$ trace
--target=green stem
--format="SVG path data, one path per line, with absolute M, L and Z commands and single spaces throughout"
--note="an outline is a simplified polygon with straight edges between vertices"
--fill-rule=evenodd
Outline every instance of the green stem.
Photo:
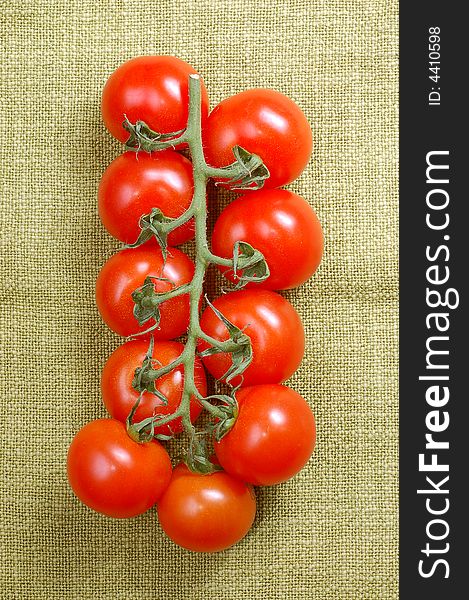
M 196 262 L 194 275 L 190 285 L 190 318 L 183 362 L 184 366 L 184 384 L 182 396 L 178 411 L 182 414 L 182 421 L 184 429 L 190 438 L 194 437 L 195 429 L 190 420 L 190 399 L 192 394 L 197 393 L 195 382 L 195 357 L 197 346 L 197 336 L 199 328 L 199 311 L 200 301 L 203 291 L 203 285 L 205 273 L 208 263 L 203 257 L 203 253 L 208 247 L 206 232 L 206 191 L 207 177 L 204 171 L 205 163 L 202 146 L 201 123 L 201 114 L 200 110 L 201 98 L 200 78 L 193 74 L 189 79 L 189 114 L 186 135 L 190 150 L 193 164 L 194 191 L 191 206 L 194 214 L 195 228 L 195 244 Z
M 181 399 L 177 410 L 171 415 L 156 415 L 135 423 L 131 423 L 137 404 L 129 416 L 128 423 L 129 435 L 138 440 L 146 441 L 154 427 L 164 425 L 180 417 L 189 440 L 188 467 L 201 472 L 209 472 L 217 468 L 210 463 L 206 452 L 204 439 L 190 421 L 190 399 L 195 396 L 216 421 L 219 429 L 227 422 L 229 427 L 236 417 L 237 410 L 236 401 L 233 396 L 215 395 L 204 398 L 198 390 L 195 381 L 195 360 L 198 340 L 202 339 L 219 352 L 245 354 L 251 356 L 249 338 L 217 312 L 222 317 L 231 337 L 223 342 L 213 338 L 201 330 L 199 319 L 200 301 L 202 297 L 204 279 L 207 267 L 212 263 L 230 268 L 236 267 L 238 258 L 228 259 L 214 255 L 208 247 L 207 226 L 206 185 L 210 177 L 232 179 L 251 185 L 252 181 L 261 188 L 266 169 L 259 158 L 236 146 L 233 150 L 237 163 L 220 169 L 207 166 L 203 152 L 201 122 L 201 83 L 198 75 L 190 75 L 189 80 L 189 112 L 186 130 L 178 139 L 178 143 L 184 141 L 188 143 L 192 158 L 194 189 L 191 204 L 188 210 L 177 219 L 164 224 L 160 229 L 164 235 L 194 217 L 195 228 L 195 271 L 190 283 L 147 300 L 152 305 L 187 292 L 190 296 L 190 316 L 186 343 L 183 351 L 176 361 L 162 368 L 137 370 L 133 386 L 142 394 L 146 388 L 154 393 L 154 382 L 177 366 L 184 365 L 184 381 Z M 156 140 L 153 149 L 161 149 L 167 142 L 158 138 L 159 134 L 146 129 Z M 132 143 L 138 148 L 143 147 L 135 133 Z M 153 142 L 146 140 L 146 151 L 151 151 Z M 249 361 L 243 363 L 240 372 L 246 368 Z M 217 401 L 220 405 L 211 404 L 210 399 Z M 140 122 L 139 128 L 146 128 L 145 124 Z M 129 131 L 134 127 L 129 122 Z
M 207 263 L 216 264 L 220 266 L 225 266 L 233 269 L 233 259 L 228 259 L 215 255 L 207 248 L 205 248 L 202 255 Z
M 227 167 L 215 168 L 205 164 L 204 171 L 207 177 L 207 178 L 222 179 L 228 179 L 239 176 L 239 165 L 236 163 Z
M 190 284 L 184 284 L 166 292 L 161 292 L 160 297 L 156 295 L 152 297 L 144 298 L 142 299 L 141 304 L 144 306 L 154 306 L 159 304 L 165 301 L 185 294 L 189 292 L 191 288 Z
M 198 330 L 197 334 L 199 338 L 207 342 L 211 346 L 216 347 L 221 352 L 225 353 L 229 353 L 233 352 L 238 349 L 238 345 L 230 339 L 223 341 L 218 340 L 210 336 L 201 330 L 200 326 L 198 324 Z
M 170 222 L 166 224 L 161 229 L 167 233 L 171 232 L 187 222 L 192 218 L 194 214 L 193 201 L 189 207 L 183 214 L 176 218 L 175 218 Z
M 184 351 L 179 357 L 167 365 L 159 368 L 150 370 L 146 375 L 145 382 L 146 383 L 153 381 L 169 373 L 174 369 L 183 364 L 184 356 L 183 358 Z
M 202 333 L 199 323 L 199 309 L 206 269 L 211 262 L 232 266 L 232 260 L 224 259 L 215 256 L 209 251 L 206 230 L 206 186 L 210 170 L 203 155 L 200 109 L 201 101 L 200 78 L 193 74 L 189 78 L 189 113 L 187 127 L 184 137 L 190 148 L 193 167 L 194 190 L 191 205 L 186 213 L 168 225 L 168 231 L 194 216 L 195 228 L 195 250 L 196 258 L 194 275 L 190 283 L 184 286 L 184 290 L 175 289 L 170 292 L 171 296 L 189 292 L 190 304 L 190 318 L 186 344 L 183 352 L 177 360 L 165 367 L 151 371 L 146 376 L 146 380 L 155 380 L 167 373 L 175 366 L 184 365 L 184 384 L 180 404 L 175 413 L 162 418 L 157 416 L 152 419 L 146 419 L 138 423 L 131 424 L 132 431 L 140 432 L 152 423 L 156 426 L 164 425 L 181 416 L 184 429 L 190 439 L 194 439 L 195 429 L 190 420 L 190 400 L 193 395 L 201 397 L 195 383 L 195 359 L 199 336 L 220 348 L 228 350 L 233 344 L 218 341 Z M 204 408 L 217 417 L 219 410 L 208 402 L 203 402 Z

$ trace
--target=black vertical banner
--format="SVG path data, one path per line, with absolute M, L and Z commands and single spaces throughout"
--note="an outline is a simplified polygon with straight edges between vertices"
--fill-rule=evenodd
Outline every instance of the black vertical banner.
M 400 2 L 400 276 L 400 595 L 401 600 L 420 598 L 427 600 L 469 597 L 467 582 L 469 575 L 468 557 L 469 471 L 469 432 L 467 376 L 469 372 L 469 332 L 467 304 L 469 269 L 469 195 L 465 184 L 469 176 L 468 87 L 468 55 L 469 29 L 462 13 L 463 3 L 429 1 L 422 3 Z

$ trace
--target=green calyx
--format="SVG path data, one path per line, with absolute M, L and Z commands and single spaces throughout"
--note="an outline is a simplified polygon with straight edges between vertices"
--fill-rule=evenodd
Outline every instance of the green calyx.
M 131 244 L 126 244 L 125 248 L 135 248 L 147 242 L 151 237 L 155 237 L 162 251 L 163 256 L 166 260 L 167 252 L 167 239 L 170 228 L 167 226 L 175 220 L 165 216 L 159 208 L 153 208 L 149 214 L 142 216 L 139 223 L 141 231 L 136 241 Z
M 252 282 L 259 283 L 266 280 L 270 275 L 270 271 L 266 261 L 262 253 L 252 247 L 249 243 L 241 241 L 237 241 L 234 246 L 233 255 L 233 274 L 237 282 L 234 290 L 242 289 L 248 283 Z
M 212 176 L 227 177 L 226 181 L 218 182 L 233 190 L 255 190 L 259 189 L 263 186 L 264 182 L 270 175 L 269 171 L 258 155 L 251 153 L 240 146 L 235 146 L 232 151 L 236 160 L 230 165 L 219 170 L 217 175 L 215 169 Z
M 132 293 L 132 299 L 134 303 L 133 313 L 140 326 L 142 326 L 149 321 L 153 320 L 153 324 L 149 329 L 134 335 L 139 335 L 146 334 L 159 327 L 160 319 L 160 305 L 164 302 L 168 300 L 190 292 L 190 284 L 186 284 L 182 286 L 175 287 L 171 290 L 166 292 L 158 292 L 155 287 L 155 281 L 173 284 L 168 278 L 153 276 L 147 276 L 144 281 L 143 285 Z
M 152 277 L 146 277 L 142 286 L 132 293 L 132 298 L 134 302 L 134 306 L 133 313 L 140 326 L 144 325 L 146 323 L 151 319 L 155 320 L 154 326 L 157 327 L 160 321 L 160 311 L 159 306 L 166 298 L 163 299 L 164 294 L 160 294 L 155 290 L 155 286 Z
M 210 459 L 210 448 L 205 432 L 195 432 L 194 430 L 189 439 L 189 446 L 185 458 L 185 462 L 189 469 L 193 472 L 206 475 L 223 470 L 220 466 L 214 463 Z
M 231 322 L 206 298 L 206 300 L 210 308 L 223 323 L 227 329 L 229 334 L 229 339 L 223 344 L 215 344 L 200 353 L 200 356 L 203 357 L 226 352 L 227 345 L 232 357 L 232 365 L 222 377 L 228 384 L 238 376 L 242 376 L 242 374 L 253 360 L 252 349 L 249 336 Z
M 178 144 L 180 144 L 185 130 L 169 133 L 158 133 L 149 128 L 146 123 L 140 120 L 133 124 L 125 117 L 124 121 L 122 125 L 130 134 L 125 146 L 127 150 L 148 152 L 148 153 L 169 148 L 173 148 Z

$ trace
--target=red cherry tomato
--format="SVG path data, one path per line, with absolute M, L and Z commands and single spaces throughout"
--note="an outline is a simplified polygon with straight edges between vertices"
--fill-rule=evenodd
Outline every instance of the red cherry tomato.
M 321 260 L 323 248 L 323 237 L 320 223 L 314 211 L 303 198 L 287 190 L 260 190 L 237 198 L 225 208 L 216 222 L 212 237 L 212 249 L 215 254 L 227 258 L 232 258 L 235 241 L 246 241 L 263 254 L 270 269 L 270 277 L 262 283 L 250 283 L 247 287 L 272 290 L 293 288 L 302 284 L 315 272 Z M 225 270 L 224 275 L 232 281 L 237 282 L 232 272 Z
M 160 524 L 167 535 L 177 544 L 189 550 L 201 552 L 214 552 L 224 550 L 242 539 L 248 532 L 254 520 L 256 509 L 256 501 L 252 487 L 237 479 L 221 471 L 206 475 L 192 473 L 183 463 L 174 469 L 170 483 L 157 506 Z
M 151 154 L 126 152 L 116 158 L 109 166 L 102 177 L 98 191 L 98 208 L 101 221 L 110 234 L 126 244 L 135 242 L 141 230 L 139 226 L 140 217 L 151 212 L 151 208 L 159 208 L 165 216 L 176 218 L 183 214 L 188 208 L 192 200 L 193 188 L 192 163 L 182 155 L 172 150 L 163 150 Z M 173 247 L 191 239 L 194 234 L 194 224 L 192 220 L 169 233 L 168 244 Z
M 160 133 L 170 133 L 185 129 L 187 122 L 189 101 L 188 96 L 188 76 L 197 73 L 190 65 L 179 59 L 171 56 L 140 56 L 127 61 L 111 74 L 103 89 L 101 108 L 104 124 L 113 136 L 124 143 L 130 135 L 122 126 L 125 116 L 133 123 L 141 119 L 153 130 Z M 202 119 L 205 120 L 208 110 L 208 98 L 206 89 L 202 82 L 201 90 L 202 96 Z
M 133 314 L 134 303 L 131 296 L 133 291 L 142 286 L 146 277 L 151 276 L 167 279 L 171 282 L 154 280 L 155 289 L 160 292 L 165 292 L 191 281 L 194 273 L 194 264 L 184 253 L 174 248 L 168 248 L 168 257 L 164 265 L 161 250 L 146 246 L 122 250 L 111 257 L 104 265 L 97 279 L 96 288 L 96 300 L 99 311 L 105 323 L 114 331 L 123 337 L 147 330 L 155 321 L 149 321 L 142 326 L 139 325 Z M 182 335 L 187 329 L 189 321 L 189 295 L 185 294 L 166 301 L 160 305 L 161 319 L 159 328 L 153 331 L 154 339 L 172 339 Z
M 170 481 L 172 468 L 170 458 L 163 446 L 156 441 L 140 444 L 134 441 L 128 436 L 124 425 L 119 421 L 112 419 L 100 419 L 88 423 L 75 436 L 68 451 L 67 470 L 70 484 L 77 497 L 86 505 L 96 511 L 115 518 L 128 518 L 141 514 L 153 506 L 163 493 Z
M 281 385 L 257 385 L 240 389 L 237 393 L 239 413 L 233 426 L 220 441 L 214 443 L 215 452 L 222 467 L 230 474 L 255 485 L 271 485 L 280 483 L 292 477 L 306 464 L 314 449 L 316 437 L 315 419 L 310 408 L 304 399 L 292 389 Z
M 216 106 L 210 114 L 204 129 L 204 148 L 207 162 L 214 167 L 223 167 L 235 162 L 232 149 L 236 144 L 261 157 L 270 172 L 270 176 L 264 184 L 266 188 L 280 187 L 293 181 L 301 174 L 308 162 L 312 151 L 312 134 L 308 121 L 299 107 L 290 99 L 279 92 L 268 89 L 251 89 L 226 99 Z
M 253 355 L 252 362 L 243 374 L 243 386 L 265 383 L 279 383 L 290 377 L 298 367 L 303 357 L 305 342 L 304 330 L 299 315 L 291 304 L 280 295 L 268 290 L 244 290 L 223 295 L 212 303 L 226 318 L 250 337 Z M 227 328 L 210 307 L 207 307 L 201 317 L 200 324 L 203 332 L 218 340 L 223 341 L 229 338 Z M 220 353 L 203 358 L 204 365 L 215 378 L 221 380 L 232 364 L 231 354 Z M 209 345 L 201 340 L 199 350 L 205 350 Z M 236 386 L 241 380 L 236 376 L 231 383 Z
M 113 418 L 125 422 L 139 395 L 132 387 L 132 382 L 136 368 L 140 367 L 148 350 L 149 342 L 144 340 L 134 340 L 125 343 L 118 347 L 111 355 L 103 368 L 101 380 L 101 388 L 103 401 L 108 411 Z M 180 366 L 157 380 L 156 387 L 168 400 L 167 405 L 163 405 L 162 400 L 153 394 L 145 391 L 133 418 L 134 423 L 157 414 L 166 415 L 174 413 L 178 407 L 182 396 L 184 380 L 184 367 Z M 172 341 L 161 341 L 154 344 L 153 355 L 155 362 L 155 368 L 164 367 L 179 357 L 184 348 L 183 343 Z M 194 378 L 197 389 L 202 396 L 207 396 L 207 388 L 205 372 L 201 361 L 196 356 L 195 363 Z M 180 433 L 183 429 L 181 417 L 154 429 L 156 433 L 168 435 Z M 203 408 L 196 398 L 192 396 L 190 406 L 190 414 L 192 423 L 196 420 Z

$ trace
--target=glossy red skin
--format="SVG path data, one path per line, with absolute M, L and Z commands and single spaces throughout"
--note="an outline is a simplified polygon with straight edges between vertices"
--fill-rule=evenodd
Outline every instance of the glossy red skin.
M 139 248 L 123 250 L 113 255 L 104 265 L 98 276 L 96 284 L 96 302 L 101 316 L 110 329 L 124 337 L 147 330 L 155 322 L 151 320 L 140 327 L 133 314 L 134 303 L 130 294 L 144 284 L 145 276 L 165 277 L 174 283 L 155 281 L 156 291 L 167 291 L 191 281 L 194 273 L 194 264 L 184 253 L 174 248 L 168 248 L 168 255 L 164 268 L 161 250 L 145 245 Z M 166 301 L 160 305 L 161 319 L 159 327 L 152 332 L 156 340 L 172 339 L 182 335 L 187 329 L 189 321 L 189 295 L 186 294 Z
M 141 119 L 153 130 L 160 133 L 170 133 L 184 129 L 187 124 L 189 99 L 188 98 L 188 75 L 197 73 L 190 65 L 177 58 L 169 56 L 140 56 L 126 62 L 110 75 L 103 89 L 101 108 L 104 124 L 113 136 L 124 143 L 130 135 L 122 126 L 125 114 L 132 124 Z M 207 92 L 202 82 L 201 90 L 202 102 L 202 120 L 205 121 L 209 104 Z
M 263 254 L 270 269 L 270 277 L 262 283 L 249 283 L 246 288 L 276 290 L 293 288 L 302 284 L 313 275 L 320 263 L 323 250 L 323 236 L 320 223 L 314 211 L 303 198 L 287 190 L 260 190 L 237 198 L 224 209 L 215 224 L 212 236 L 212 249 L 215 254 L 231 259 L 236 241 L 246 241 Z M 236 282 L 232 272 L 222 268 L 226 277 L 231 281 Z
M 310 158 L 312 150 L 312 133 L 309 123 L 300 108 L 290 99 L 277 91 L 266 89 L 251 89 L 225 99 L 213 109 L 209 116 L 203 132 L 205 155 L 207 162 L 214 167 L 227 166 L 235 161 L 231 150 L 236 144 L 261 157 L 270 172 L 270 177 L 265 181 L 264 188 L 276 188 L 292 182 L 302 173 Z
M 280 295 L 268 290 L 244 290 L 223 295 L 212 303 L 226 318 L 250 336 L 254 359 L 243 374 L 242 386 L 266 383 L 280 383 L 290 377 L 300 365 L 304 353 L 305 343 L 304 329 L 300 317 L 292 305 Z M 223 341 L 229 338 L 227 329 L 211 308 L 207 307 L 199 321 L 203 331 L 214 338 Z M 204 366 L 217 379 L 223 380 L 223 376 L 232 364 L 231 354 L 220 353 L 203 358 Z M 201 341 L 199 347 L 200 352 L 209 346 L 206 342 Z M 240 383 L 239 377 L 235 377 L 231 382 L 235 386 Z
M 221 471 L 206 475 L 194 474 L 183 463 L 174 469 L 170 483 L 157 506 L 160 524 L 167 535 L 178 545 L 189 550 L 200 552 L 216 552 L 228 548 L 243 538 L 249 530 L 254 520 L 256 511 L 256 501 L 252 487 L 237 479 Z
M 99 419 L 86 424 L 75 436 L 69 449 L 67 461 L 67 471 L 70 484 L 77 497 L 86 505 L 96 511 L 114 518 L 129 518 L 145 512 L 155 504 L 169 484 L 172 470 L 170 458 L 163 446 L 156 441 L 140 444 L 134 441 L 128 436 L 124 425 L 119 421 L 112 419 Z
M 165 216 L 175 218 L 183 214 L 191 204 L 193 189 L 192 163 L 182 155 L 172 150 L 163 150 L 152 154 L 128 152 L 123 153 L 112 162 L 104 173 L 98 189 L 98 208 L 101 221 L 110 234 L 127 245 L 135 242 L 141 230 L 139 226 L 140 218 L 151 212 L 151 208 L 159 208 Z M 194 238 L 194 224 L 192 219 L 168 235 L 168 244 L 173 247 Z
M 220 441 L 214 443 L 215 452 L 222 467 L 230 474 L 254 485 L 274 485 L 291 478 L 306 464 L 314 449 L 316 438 L 315 420 L 312 411 L 304 399 L 292 389 L 279 385 L 259 385 L 240 389 L 236 395 L 239 407 L 239 413 L 234 425 Z
M 143 361 L 148 350 L 149 341 L 137 339 L 127 342 L 118 347 L 110 356 L 103 369 L 101 379 L 101 388 L 103 401 L 108 411 L 112 417 L 125 423 L 127 418 L 139 395 L 132 387 L 132 382 L 136 368 L 141 367 Z M 136 423 L 155 414 L 167 415 L 175 412 L 179 405 L 182 395 L 184 379 L 184 368 L 180 366 L 157 380 L 156 385 L 157 389 L 166 396 L 169 402 L 165 406 L 158 397 L 148 392 L 144 393 L 132 421 Z M 156 362 L 154 367 L 165 366 L 179 357 L 184 348 L 183 343 L 172 341 L 160 341 L 154 343 L 153 357 Z M 194 375 L 195 383 L 200 394 L 207 396 L 207 388 L 205 372 L 201 360 L 196 356 Z M 183 429 L 182 419 L 178 418 L 165 425 L 155 428 L 155 433 L 168 435 L 180 433 Z M 191 399 L 190 412 L 191 421 L 195 422 L 203 407 L 193 395 Z

